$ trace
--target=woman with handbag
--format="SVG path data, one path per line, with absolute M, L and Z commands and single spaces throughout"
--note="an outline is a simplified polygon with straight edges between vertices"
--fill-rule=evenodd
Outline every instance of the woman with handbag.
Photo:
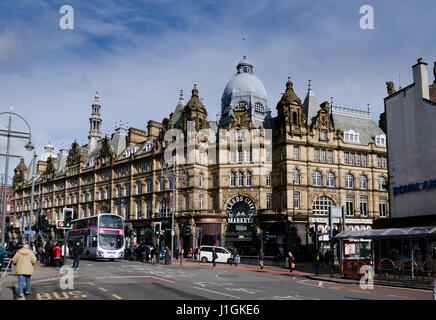
M 291 251 L 289 251 L 288 254 L 288 261 L 290 272 L 293 272 L 294 267 L 295 269 L 295 265 L 294 260 L 295 262 L 294 256 L 293 256 Z

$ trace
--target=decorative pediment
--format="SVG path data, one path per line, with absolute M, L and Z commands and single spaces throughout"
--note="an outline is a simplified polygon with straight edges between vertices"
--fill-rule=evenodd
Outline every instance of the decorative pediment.
M 14 170 L 13 182 L 13 186 L 14 190 L 18 189 L 24 186 L 25 182 L 25 173 L 27 170 L 27 168 L 24 162 L 24 158 L 22 158 L 21 157 L 20 162 L 16 168 Z
M 72 145 L 72 147 L 69 152 L 69 154 L 67 160 L 67 166 L 72 166 L 76 164 L 80 163 L 81 158 L 80 160 L 79 144 L 75 141 Z
M 248 115 L 248 111 L 246 107 L 242 105 L 237 105 L 233 110 L 233 117 L 229 124 L 229 128 L 242 129 L 255 129 L 255 127 L 252 122 L 249 116 Z
M 56 171 L 54 165 L 54 159 L 51 157 L 50 156 L 47 160 L 46 170 L 45 171 L 43 175 L 43 179 L 46 180 L 50 180 L 54 178 L 55 176 Z
M 314 124 L 313 127 L 317 129 L 324 129 L 329 131 L 333 131 L 334 127 L 332 122 L 330 118 L 330 110 L 329 103 L 326 101 L 320 105 L 320 110 L 319 110 Z

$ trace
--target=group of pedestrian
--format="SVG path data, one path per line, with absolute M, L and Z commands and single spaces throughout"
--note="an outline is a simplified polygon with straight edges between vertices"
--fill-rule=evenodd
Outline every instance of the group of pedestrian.
M 133 243 L 129 246 L 127 254 L 129 261 L 139 261 L 147 263 L 154 264 L 159 263 L 160 259 L 160 254 L 159 249 L 155 246 L 147 245 L 141 242 L 140 244 Z

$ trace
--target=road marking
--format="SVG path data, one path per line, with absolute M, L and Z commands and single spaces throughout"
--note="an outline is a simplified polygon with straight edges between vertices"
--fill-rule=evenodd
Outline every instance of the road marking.
M 217 294 L 226 296 L 238 299 L 242 299 L 239 297 L 230 295 L 214 291 L 202 288 L 194 287 L 193 288 L 206 291 L 211 292 Z
M 410 298 L 402 296 L 400 296 L 391 294 L 388 296 L 396 297 L 404 299 L 412 299 L 414 298 Z
M 363 291 L 359 290 L 351 290 L 349 291 L 360 293 L 370 294 L 370 292 Z
M 175 281 L 173 281 L 157 277 L 153 276 L 113 276 L 109 277 L 96 277 L 96 279 L 119 279 L 136 278 L 154 278 L 162 281 L 166 281 L 171 283 L 175 283 Z
M 231 291 L 243 292 L 249 294 L 256 294 L 262 292 L 261 290 L 251 290 L 243 288 L 225 288 L 226 290 Z
M 103 288 L 100 287 L 99 289 L 105 292 L 107 292 L 107 289 Z
M 122 298 L 114 294 L 111 295 L 120 300 L 122 300 Z
M 409 288 L 397 287 L 385 285 L 374 285 L 375 287 L 384 288 L 390 288 L 402 290 L 416 291 L 420 291 L 428 293 L 431 292 L 432 289 L 425 290 L 423 289 L 417 289 Z
M 321 282 L 323 281 L 319 282 L 319 287 L 322 287 L 323 286 L 323 282 Z
M 63 278 L 61 277 L 57 277 L 59 278 L 54 278 L 44 279 L 32 281 L 32 283 L 39 283 L 49 281 L 59 280 Z

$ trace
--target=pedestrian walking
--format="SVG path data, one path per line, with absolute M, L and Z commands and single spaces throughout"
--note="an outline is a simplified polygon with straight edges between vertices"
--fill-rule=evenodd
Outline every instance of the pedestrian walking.
M 234 247 L 232 251 L 232 254 L 233 262 L 235 266 L 236 268 L 238 264 L 238 251 L 236 247 Z
M 60 259 L 62 250 L 59 244 L 60 243 L 56 243 L 53 248 L 52 250 L 53 254 L 53 259 L 55 268 L 56 267 L 60 267 Z
M 134 243 L 133 242 L 130 246 L 129 251 L 129 261 L 133 261 L 134 260 L 135 248 L 136 244 Z
M 259 261 L 260 269 L 263 269 L 264 267 L 264 256 L 263 251 L 261 248 L 259 251 Z
M 83 253 L 83 249 L 79 241 L 77 241 L 73 248 L 73 254 L 74 258 L 73 267 L 74 269 L 79 270 L 79 268 L 80 258 Z
M 31 288 L 31 277 L 33 273 L 33 266 L 37 261 L 35 254 L 31 251 L 26 243 L 22 248 L 17 251 L 12 259 L 12 263 L 16 266 L 16 273 L 18 276 L 18 288 L 19 292 L 18 295 L 20 298 L 23 297 L 23 285 L 24 279 L 26 282 L 26 294 L 30 294 Z
M 155 251 L 156 251 L 155 255 L 156 253 L 156 263 L 159 264 L 160 260 L 160 250 L 157 246 Z
M 145 250 L 145 255 L 146 263 L 149 263 L 150 261 L 150 248 L 148 245 Z
M 212 259 L 213 267 L 217 266 L 216 265 L 216 260 L 218 257 L 217 252 L 216 254 L 215 248 L 212 248 Z
M 291 251 L 289 251 L 288 254 L 288 259 L 290 273 L 291 271 L 292 273 L 295 266 L 294 260 L 295 262 L 295 260 L 293 255 Z
M 50 265 L 51 261 L 50 260 L 52 250 L 51 246 L 51 242 L 49 241 L 48 241 L 45 246 L 44 248 L 45 260 L 45 265 Z
M 69 249 L 67 243 L 63 243 L 61 249 L 61 253 L 60 264 L 61 268 L 66 262 L 66 260 L 69 255 Z
M 37 251 L 38 255 L 38 260 L 41 264 L 43 262 L 44 254 L 44 248 L 42 243 L 40 242 L 39 242 Z

